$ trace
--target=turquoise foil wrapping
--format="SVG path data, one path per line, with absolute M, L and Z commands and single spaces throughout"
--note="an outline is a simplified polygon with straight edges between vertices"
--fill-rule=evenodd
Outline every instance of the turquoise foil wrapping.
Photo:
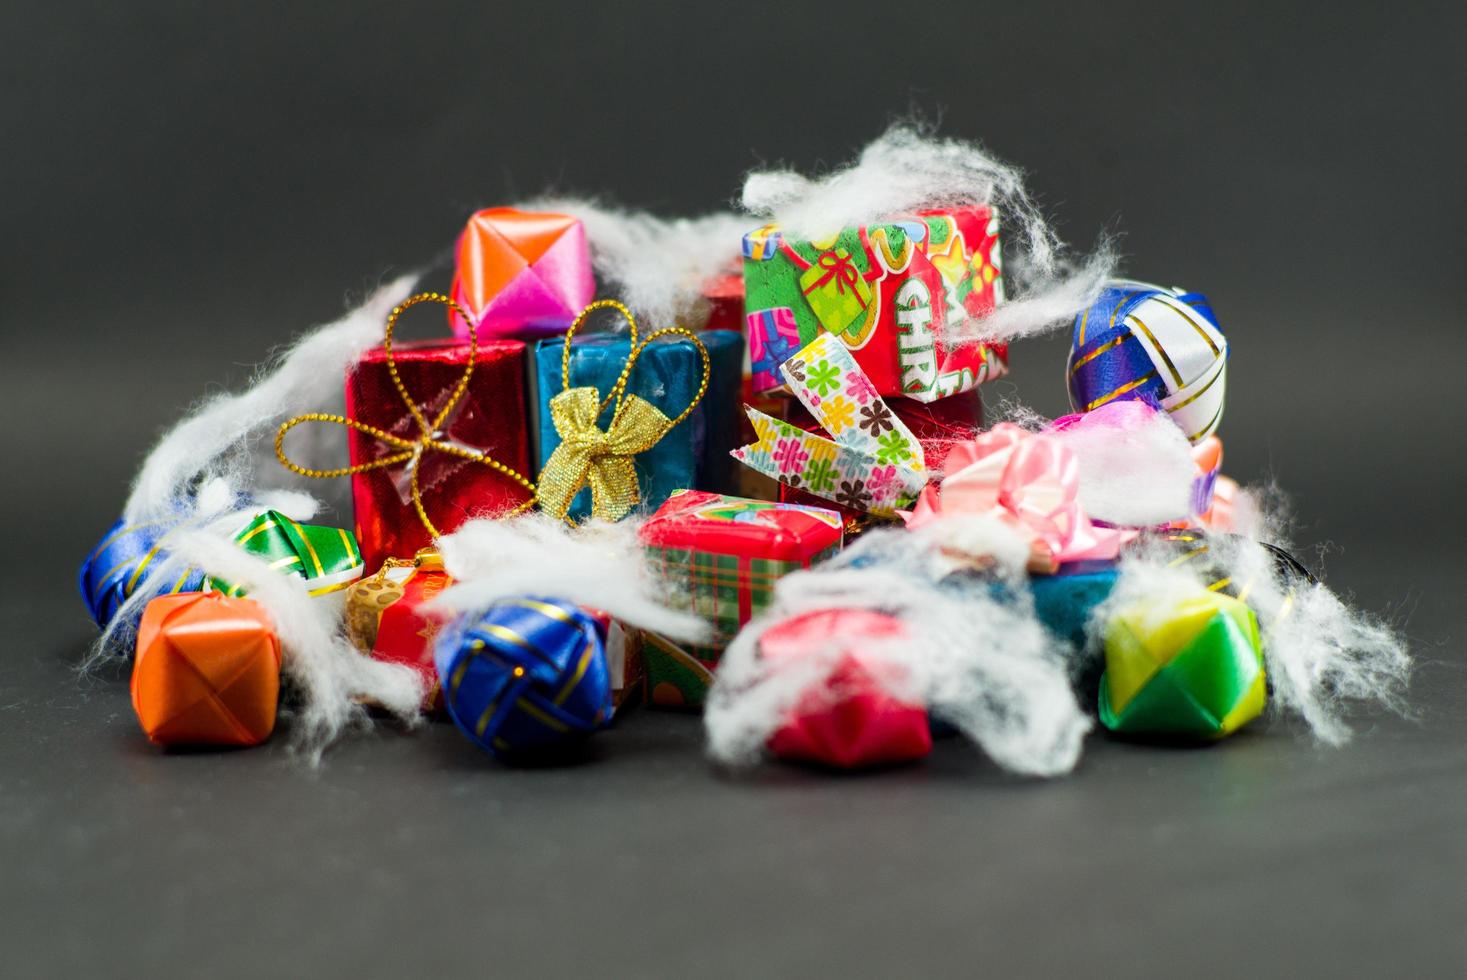
M 711 367 L 708 391 L 693 413 L 666 434 L 658 444 L 634 459 L 640 496 L 639 509 L 651 512 L 678 489 L 703 489 L 731 493 L 737 465 L 729 454 L 737 446 L 744 338 L 737 331 L 717 330 L 698 334 L 709 353 Z M 651 403 L 670 418 L 676 417 L 696 394 L 701 375 L 701 360 L 694 344 L 683 340 L 653 342 L 640 356 L 631 373 L 627 390 Z M 563 339 L 543 340 L 536 345 L 531 369 L 536 425 L 535 454 L 537 475 L 561 441 L 550 415 L 549 401 L 563 389 L 561 373 Z M 574 337 L 571 346 L 570 387 L 593 386 L 604 396 L 611 391 L 631 350 L 626 334 L 593 334 Z M 590 491 L 584 488 L 574 499 L 568 516 L 581 521 L 591 514 Z M 612 409 L 609 405 L 599 421 L 603 427 L 609 423 Z

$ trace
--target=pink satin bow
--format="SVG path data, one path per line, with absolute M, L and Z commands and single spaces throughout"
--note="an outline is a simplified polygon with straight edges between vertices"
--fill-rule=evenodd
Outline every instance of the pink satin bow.
M 936 486 L 929 485 L 921 493 L 912 512 L 903 515 L 909 528 L 916 529 L 953 516 L 988 516 L 998 519 L 1023 535 L 1030 543 L 1029 571 L 1052 574 L 1064 562 L 1115 558 L 1121 545 L 1136 532 L 1093 525 L 1078 502 L 1079 464 L 1073 452 L 1056 439 L 1003 422 L 970 441 L 956 443 L 943 464 L 948 475 Z

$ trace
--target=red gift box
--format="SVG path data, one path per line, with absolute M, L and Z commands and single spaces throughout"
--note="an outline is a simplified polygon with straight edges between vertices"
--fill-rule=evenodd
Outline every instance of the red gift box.
M 528 477 L 530 454 L 525 395 L 525 345 L 515 339 L 480 340 L 468 386 L 435 439 L 478 451 Z M 450 533 L 471 518 L 501 514 L 523 503 L 530 495 L 519 483 L 486 465 L 443 452 L 426 451 L 419 465 L 419 488 L 425 511 L 441 533 Z M 431 536 L 412 505 L 409 467 L 405 464 L 353 474 L 352 487 L 356 534 L 366 567 L 379 567 L 387 558 L 411 556 L 431 544 Z M 430 423 L 449 401 L 468 364 L 470 344 L 456 341 L 425 341 L 394 344 L 392 353 L 403 385 Z M 391 380 L 387 352 L 379 346 L 363 355 L 347 375 L 346 410 L 348 417 L 411 441 L 421 437 L 421 430 Z M 350 463 L 356 466 L 399 453 L 400 449 L 352 428 L 348 440 Z
M 871 610 L 838 609 L 807 613 L 772 626 L 759 639 L 759 655 L 773 663 L 834 651 L 839 655 L 833 668 L 818 689 L 807 691 L 768 741 L 769 750 L 779 758 L 817 762 L 842 768 L 855 768 L 889 764 L 922 758 L 931 751 L 931 731 L 924 706 L 899 699 L 890 689 L 900 667 L 863 656 L 863 644 L 900 641 L 907 631 L 898 619 Z
M 702 291 L 709 308 L 708 320 L 702 329 L 725 329 L 743 331 L 745 327 L 743 277 L 735 265 L 735 271 L 717 277 L 706 283 Z
M 348 633 L 357 647 L 377 660 L 410 666 L 423 678 L 425 692 L 424 709 L 435 712 L 442 710 L 442 697 L 434 660 L 434 645 L 438 632 L 451 620 L 451 613 L 431 611 L 424 607 L 452 583 L 453 579 L 439 567 L 409 567 L 397 570 L 386 569 L 353 585 L 347 596 L 346 617 Z
M 892 396 L 883 400 L 907 426 L 922 446 L 927 469 L 934 474 L 940 473 L 947 454 L 955 443 L 971 439 L 983 426 L 983 406 L 980 389 L 974 388 L 959 394 L 928 403 Z M 784 502 L 837 509 L 848 522 L 866 518 L 863 513 L 802 490 L 778 483 L 779 499 Z M 823 432 L 821 426 L 797 400 L 786 398 L 783 418 L 791 424 L 810 432 Z

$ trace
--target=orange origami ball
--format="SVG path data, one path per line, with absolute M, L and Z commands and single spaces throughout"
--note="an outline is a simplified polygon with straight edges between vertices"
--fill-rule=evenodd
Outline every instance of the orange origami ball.
M 253 600 L 212 592 L 163 595 L 147 603 L 141 620 L 131 686 L 134 709 L 149 740 L 160 745 L 255 745 L 268 739 L 275 725 L 282 653 L 272 623 L 261 606 Z
M 595 284 L 585 230 L 579 219 L 563 214 L 520 211 L 509 207 L 485 209 L 472 215 L 456 247 L 456 267 L 451 289 L 452 299 L 471 316 L 479 337 L 500 336 L 536 337 L 563 334 L 577 314 L 595 298 Z M 468 326 L 455 311 L 449 316 L 454 332 L 461 337 L 468 336 Z

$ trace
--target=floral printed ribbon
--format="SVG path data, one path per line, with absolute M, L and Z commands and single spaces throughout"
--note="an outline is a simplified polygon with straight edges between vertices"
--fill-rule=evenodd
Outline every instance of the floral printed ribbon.
M 734 457 L 756 471 L 844 506 L 882 516 L 893 516 L 898 509 L 910 506 L 929 479 L 921 445 L 913 434 L 882 400 L 845 345 L 831 334 L 823 333 L 779 367 L 785 382 L 831 437 L 809 432 L 745 406 L 757 437 L 756 442 L 733 451 Z

